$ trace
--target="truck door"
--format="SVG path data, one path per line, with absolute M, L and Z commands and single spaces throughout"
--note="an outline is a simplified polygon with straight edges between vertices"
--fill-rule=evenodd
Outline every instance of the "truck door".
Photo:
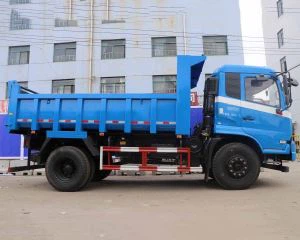
M 252 75 L 242 75 L 242 87 L 241 116 L 242 118 L 241 125 L 245 133 L 255 139 L 262 147 L 265 153 L 274 153 L 274 150 L 284 150 L 287 146 L 288 141 L 290 140 L 291 124 L 290 119 L 281 111 L 283 103 L 283 97 L 280 90 L 281 88 L 278 81 L 276 81 L 270 77 L 267 77 L 260 79 Z
M 241 132 L 241 128 L 240 124 L 241 120 L 240 108 L 241 96 L 241 80 L 240 73 L 221 73 L 220 78 L 226 81 L 220 81 L 219 85 L 220 91 L 220 95 L 216 98 L 215 127 L 215 133 L 230 134 L 232 133 L 237 134 Z

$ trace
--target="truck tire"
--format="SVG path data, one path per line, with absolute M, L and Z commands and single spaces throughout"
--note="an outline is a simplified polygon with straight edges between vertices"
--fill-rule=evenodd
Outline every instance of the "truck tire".
M 98 182 L 104 179 L 110 175 L 112 171 L 110 170 L 99 170 L 100 166 L 100 162 L 98 161 L 96 161 L 94 165 L 94 172 L 92 180 L 92 182 Z
M 214 180 L 215 178 L 213 172 L 213 170 L 211 168 L 209 172 L 209 177 Z
M 65 146 L 57 149 L 52 152 L 48 158 L 46 165 L 46 176 L 49 182 L 56 190 L 66 192 L 73 192 L 81 190 L 88 183 L 91 178 L 91 164 L 89 159 L 87 155 L 81 149 L 71 146 Z
M 109 170 L 101 170 L 103 171 L 96 169 L 94 175 L 93 179 L 91 180 L 94 182 L 98 182 L 103 180 L 108 177 L 111 173 L 113 171 Z
M 224 146 L 218 150 L 214 157 L 212 167 L 213 175 L 218 184 L 225 189 L 230 190 L 241 190 L 249 188 L 253 184 L 255 183 L 260 173 L 260 169 L 261 165 L 257 153 L 247 145 L 239 143 L 231 143 Z

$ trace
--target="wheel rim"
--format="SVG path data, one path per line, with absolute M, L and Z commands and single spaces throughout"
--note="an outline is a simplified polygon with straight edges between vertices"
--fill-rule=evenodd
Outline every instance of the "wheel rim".
M 235 155 L 237 156 L 233 156 L 227 163 L 227 170 L 230 176 L 236 179 L 240 179 L 246 176 L 249 170 L 249 167 L 247 159 L 240 155 Z
M 73 161 L 73 160 L 67 158 L 63 158 L 57 163 L 56 168 L 56 176 L 61 180 L 69 180 L 75 175 L 77 171 L 76 170 L 76 166 Z

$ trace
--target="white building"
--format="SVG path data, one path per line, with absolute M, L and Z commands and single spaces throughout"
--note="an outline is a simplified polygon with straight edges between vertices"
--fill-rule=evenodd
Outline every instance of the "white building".
M 6 81 L 11 80 L 18 80 L 24 85 L 40 93 L 61 92 L 75 92 L 79 93 L 94 92 L 119 92 L 136 93 L 171 92 L 175 91 L 176 73 L 176 55 L 182 54 L 199 55 L 209 55 L 198 91 L 203 83 L 205 74 L 210 74 L 218 67 L 224 64 L 244 64 L 245 57 L 242 34 L 247 34 L 247 30 L 242 30 L 239 0 L 166 0 L 162 1 L 156 0 L 139 1 L 131 0 L 58 0 L 50 1 L 28 0 L 6 0 L 0 2 L 0 99 L 6 99 Z
M 267 64 L 278 71 L 285 71 L 292 68 L 300 63 L 300 0 L 262 0 L 263 20 L 264 32 L 266 51 Z M 292 108 L 293 118 L 295 122 L 296 133 L 300 135 L 300 88 L 293 88 L 293 96 L 294 102 Z M 300 66 L 292 71 L 291 72 L 291 76 L 300 81 Z

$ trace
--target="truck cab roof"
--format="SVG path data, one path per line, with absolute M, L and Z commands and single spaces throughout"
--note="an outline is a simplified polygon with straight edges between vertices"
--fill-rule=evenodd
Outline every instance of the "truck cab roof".
M 221 72 L 227 73 L 225 72 L 235 73 L 254 74 L 264 74 L 271 75 L 275 73 L 275 72 L 273 69 L 265 67 L 250 66 L 240 65 L 224 65 L 215 71 L 214 74 L 217 74 Z

